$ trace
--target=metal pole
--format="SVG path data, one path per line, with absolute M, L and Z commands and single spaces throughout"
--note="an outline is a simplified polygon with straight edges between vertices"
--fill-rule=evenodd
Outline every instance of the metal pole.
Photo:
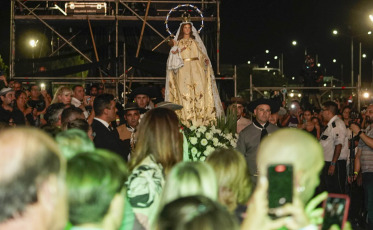
M 354 83 L 354 71 L 353 56 L 354 49 L 353 44 L 353 38 L 351 35 L 351 87 L 353 87 Z
M 217 3 L 217 68 L 216 72 L 217 70 L 217 75 L 220 75 L 220 63 L 219 65 L 220 59 L 220 0 L 217 0 L 216 5 Z
M 116 56 L 115 67 L 115 71 L 116 75 L 114 76 L 118 77 L 118 72 L 119 64 L 118 66 L 119 59 L 118 61 L 119 52 L 119 48 L 118 39 L 119 35 L 118 30 L 119 24 L 118 20 L 119 4 L 118 0 L 116 0 L 115 4 L 116 4 L 115 18 L 116 22 L 116 37 L 115 44 Z
M 359 46 L 359 70 L 358 81 L 357 92 L 358 102 L 358 106 L 357 108 L 360 113 L 361 103 L 361 59 L 362 53 L 361 55 L 362 49 L 362 45 L 360 41 Z
M 39 17 L 29 8 L 19 0 L 16 0 L 19 4 L 29 11 L 30 13 L 47 27 L 51 30 L 59 37 L 63 40 L 69 45 L 82 56 L 89 62 L 92 63 L 92 60 L 89 58 L 84 54 L 70 42 L 55 30 L 47 23 L 42 19 Z
M 136 58 L 138 58 L 141 45 L 143 37 L 145 27 L 147 20 L 149 10 L 150 6 L 151 0 L 148 0 L 147 6 L 144 19 L 142 27 L 140 36 L 138 45 L 136 54 Z
M 126 50 L 125 43 L 123 43 L 123 100 L 125 105 L 126 103 L 126 73 L 127 75 L 126 70 Z
M 371 86 L 373 89 L 373 58 L 372 61 L 372 79 Z
M 283 78 L 284 76 L 284 60 L 283 53 L 281 53 L 281 72 Z
M 253 89 L 252 78 L 252 74 L 250 74 L 250 103 L 253 99 Z
M 237 97 L 237 65 L 235 65 L 234 68 L 234 97 Z
M 144 19 L 138 14 L 130 7 L 126 4 L 124 2 L 120 1 L 120 3 L 124 6 L 130 11 L 138 18 L 142 21 L 144 22 Z M 156 33 L 163 39 L 167 38 L 165 37 L 152 26 L 147 22 L 145 22 L 149 27 L 150 28 Z
M 67 44 L 65 43 L 63 43 L 60 47 L 59 45 L 55 51 L 54 49 L 54 45 L 50 46 L 52 47 L 52 53 L 48 56 L 50 57 L 52 56 Z M 68 40 L 69 42 L 77 36 L 80 32 L 80 31 L 74 35 L 69 39 Z M 53 40 L 53 31 L 52 33 L 52 42 Z
M 331 90 L 331 101 L 333 101 L 334 93 L 333 95 L 333 90 Z M 333 87 L 333 81 L 334 77 L 332 77 L 331 80 L 331 87 Z
M 11 6 L 10 25 L 10 55 L 9 72 L 9 76 L 11 80 L 14 76 L 14 72 L 15 54 L 15 25 L 14 17 L 15 13 L 14 11 L 15 5 L 15 1 L 13 0 L 11 2 Z

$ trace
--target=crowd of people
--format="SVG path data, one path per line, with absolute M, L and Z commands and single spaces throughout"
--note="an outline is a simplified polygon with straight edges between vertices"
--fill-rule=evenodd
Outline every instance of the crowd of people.
M 356 225 L 356 220 L 366 215 L 366 220 L 361 221 L 360 226 L 365 225 L 367 229 L 373 229 L 373 105 L 368 106 L 364 111 L 354 112 L 350 105 L 328 101 L 321 104 L 316 92 L 310 90 L 307 95 L 320 109 L 309 108 L 310 103 L 301 103 L 295 100 L 285 104 L 279 98 L 271 99 L 260 98 L 247 104 L 242 98 L 232 98 L 227 110 L 236 115 L 237 145 L 235 149 L 217 149 L 208 155 L 205 162 L 190 162 L 185 153 L 188 143 L 183 127 L 196 127 L 208 125 L 224 116 L 224 107 L 217 91 L 213 70 L 204 45 L 192 23 L 185 17 L 173 41 L 167 65 L 166 85 L 161 91 L 163 96 L 156 101 L 152 100 L 152 88 L 140 87 L 132 90 L 130 97 L 133 101 L 126 102 L 123 108 L 117 99 L 102 87 L 94 85 L 86 89 L 84 85 L 60 86 L 52 97 L 42 85 L 33 84 L 26 88 L 18 81 L 7 82 L 4 76 L 0 77 L 4 84 L 0 91 L 0 201 L 0 229 L 119 229 L 123 230 L 152 229 L 218 229 L 294 229 L 318 229 L 323 223 L 321 204 L 330 193 L 349 194 L 352 201 L 350 220 Z M 276 166 L 291 167 L 292 175 L 278 187 L 273 188 L 269 167 Z M 273 207 L 272 193 L 279 197 L 278 206 Z M 340 228 L 351 229 L 347 221 Z M 280 197 L 285 192 L 291 192 L 289 197 Z M 364 194 L 365 199 L 357 205 Z
M 247 104 L 240 98 L 233 98 L 228 109 L 234 110 L 237 115 L 237 131 L 239 135 L 236 149 L 217 149 L 207 157 L 206 162 L 191 162 L 183 158 L 183 147 L 185 140 L 177 112 L 182 106 L 167 102 L 153 103 L 147 86 L 132 91 L 133 101 L 121 108 L 112 94 L 84 89 L 83 85 L 76 85 L 72 88 L 63 85 L 57 89 L 53 98 L 37 85 L 31 85 L 28 93 L 18 81 L 0 90 L 1 105 L 0 112 L 1 123 L 0 136 L 0 199 L 4 208 L 0 211 L 0 229 L 240 229 L 304 229 L 316 229 L 323 223 L 320 205 L 328 193 L 349 194 L 353 203 L 366 196 L 360 207 L 354 206 L 350 221 L 360 209 L 367 211 L 366 229 L 372 229 L 372 167 L 373 135 L 371 129 L 373 122 L 373 105 L 368 106 L 363 113 L 355 113 L 351 107 L 329 101 L 322 104 L 321 110 L 302 108 L 298 101 L 291 101 L 285 108 L 273 99 L 258 99 Z M 275 209 L 268 208 L 268 191 L 269 183 L 268 166 L 277 164 L 284 164 L 293 166 L 292 202 Z M 356 188 L 362 185 L 363 189 L 353 192 L 353 183 Z M 345 229 L 351 228 L 347 222 Z

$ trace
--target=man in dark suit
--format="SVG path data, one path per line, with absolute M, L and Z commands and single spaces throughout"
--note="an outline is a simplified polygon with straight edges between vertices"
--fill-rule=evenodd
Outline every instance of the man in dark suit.
M 95 116 L 91 126 L 92 126 L 93 134 L 94 138 L 93 140 L 96 148 L 101 148 L 109 150 L 114 152 L 118 154 L 123 157 L 123 159 L 127 161 L 128 155 L 130 150 L 128 149 L 129 144 L 124 141 L 120 140 L 119 135 L 117 130 L 109 124 L 116 119 L 116 115 L 117 109 L 115 105 L 114 96 L 110 94 L 101 94 L 95 98 L 93 106 Z

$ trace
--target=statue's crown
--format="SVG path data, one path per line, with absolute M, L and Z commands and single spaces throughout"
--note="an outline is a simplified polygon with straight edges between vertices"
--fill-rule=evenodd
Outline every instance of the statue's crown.
M 191 22 L 191 17 L 189 13 L 185 12 L 182 14 L 182 22 L 184 23 Z

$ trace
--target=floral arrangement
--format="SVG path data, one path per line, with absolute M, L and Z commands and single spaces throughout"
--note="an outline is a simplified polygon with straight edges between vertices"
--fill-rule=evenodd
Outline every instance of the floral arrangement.
M 238 135 L 236 132 L 236 113 L 231 111 L 226 112 L 228 117 L 218 118 L 216 124 L 212 124 L 207 126 L 201 126 L 197 127 L 192 125 L 189 127 L 183 125 L 183 131 L 188 143 L 188 150 L 189 160 L 194 161 L 205 161 L 206 157 L 210 155 L 215 149 L 220 148 L 235 148 L 237 143 Z

